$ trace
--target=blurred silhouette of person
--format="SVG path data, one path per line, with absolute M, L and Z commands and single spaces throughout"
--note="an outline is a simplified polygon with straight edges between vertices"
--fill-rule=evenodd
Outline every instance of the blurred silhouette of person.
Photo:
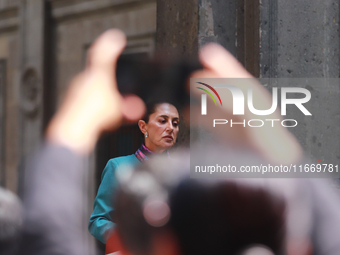
M 0 253 L 4 255 L 8 255 L 15 254 L 20 238 L 23 223 L 22 206 L 21 202 L 17 196 L 13 193 L 6 189 L 0 188 Z
M 159 158 L 135 169 L 128 168 L 119 169 L 117 173 L 119 188 L 116 199 L 116 210 L 114 216 L 117 223 L 117 230 L 123 246 L 123 254 L 239 254 L 248 255 L 280 254 L 299 255 L 322 254 L 338 254 L 340 246 L 337 240 L 340 222 L 340 198 L 326 181 L 314 179 L 262 179 L 258 178 L 248 179 L 190 179 L 190 164 L 188 154 L 182 151 L 179 155 L 175 155 L 171 164 L 166 158 Z M 252 164 L 257 159 L 245 159 L 242 155 L 233 155 L 234 160 L 227 160 L 235 165 L 246 162 Z M 223 152 L 214 151 L 218 156 L 223 157 Z
M 285 247 L 284 243 L 286 230 L 285 203 L 282 194 L 273 192 L 265 186 L 257 185 L 250 185 L 236 179 L 193 179 L 189 177 L 190 167 L 187 156 L 176 156 L 176 162 L 171 164 L 167 159 L 157 159 L 135 169 L 119 169 L 117 173 L 118 181 L 120 185 L 116 200 L 116 210 L 114 215 L 116 219 L 118 233 L 126 250 L 122 250 L 124 254 L 243 254 L 248 249 L 262 248 L 263 250 L 277 254 L 285 254 Z

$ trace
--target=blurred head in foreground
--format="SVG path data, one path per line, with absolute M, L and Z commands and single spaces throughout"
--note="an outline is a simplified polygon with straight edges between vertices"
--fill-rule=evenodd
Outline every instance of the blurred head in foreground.
M 21 202 L 20 201 L 15 194 L 7 190 L 0 188 L 0 254 L 5 255 L 14 254 L 15 248 L 19 242 L 19 237 L 22 229 L 23 219 Z
M 136 254 L 226 254 L 254 254 L 260 250 L 261 254 L 284 254 L 285 226 L 285 203 L 281 196 L 274 195 L 264 188 L 259 186 L 246 185 L 235 180 L 225 180 L 189 179 L 189 161 L 172 159 L 170 166 L 164 159 L 153 160 L 149 166 L 134 170 L 125 168 L 118 171 L 117 176 L 120 182 L 120 190 L 117 197 L 115 217 L 117 228 L 123 244 L 129 253 Z

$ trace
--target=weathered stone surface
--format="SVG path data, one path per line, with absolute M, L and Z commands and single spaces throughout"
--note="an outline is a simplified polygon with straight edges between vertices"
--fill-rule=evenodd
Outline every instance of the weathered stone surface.
M 173 52 L 186 56 L 196 56 L 198 52 L 198 23 L 199 11 L 198 0 L 190 0 L 186 1 L 178 0 L 171 1 L 163 0 L 157 0 L 157 24 L 156 47 L 163 50 L 169 55 Z
M 316 1 L 278 1 L 278 51 L 278 77 L 318 77 L 332 78 L 339 77 L 339 6 L 338 1 L 328 0 L 320 2 Z M 290 8 L 287 8 L 287 3 Z
M 289 1 L 291 2 L 277 0 L 271 1 L 263 0 L 261 6 L 261 76 L 265 77 L 269 75 L 279 77 L 327 77 L 332 78 L 339 76 L 339 30 L 339 11 L 338 2 L 331 0 L 325 1 L 321 3 L 316 1 Z M 267 72 L 277 69 L 276 71 Z
M 4 126 L 5 120 L 5 99 L 6 95 L 5 91 L 6 87 L 6 59 L 0 59 L 0 185 L 4 187 L 6 182 L 5 181 L 5 124 Z
M 22 158 L 26 156 L 34 150 L 39 144 L 42 138 L 43 128 L 43 105 L 44 81 L 44 46 L 45 5 L 45 1 L 41 0 L 31 0 L 27 1 L 23 1 L 21 7 L 21 18 L 20 37 L 21 49 L 20 63 L 21 67 L 20 88 L 20 92 L 21 114 L 20 118 L 21 134 L 20 145 Z
M 19 72 L 18 65 L 18 33 L 14 31 L 8 32 L 0 34 L 0 59 L 3 59 L 6 63 L 4 73 L 5 77 L 5 81 L 0 83 L 5 98 L 3 98 L 3 117 L 0 121 L 3 137 L 2 143 L 3 149 L 2 156 L 3 154 L 3 163 L 0 167 L 0 172 L 2 172 L 2 177 L 1 184 L 15 192 L 17 191 L 17 171 L 20 159 L 18 151 L 19 149 L 19 127 L 18 118 L 19 110 L 18 85 L 16 82 Z
M 20 1 L 21 0 L 0 0 L 0 11 L 3 10 L 8 9 L 15 8 L 19 7 Z
M 238 1 L 232 0 L 234 1 L 206 0 L 201 0 L 199 7 L 199 46 L 201 47 L 205 44 L 209 42 L 216 42 L 220 44 L 230 51 L 232 54 L 236 55 L 236 35 L 237 37 L 236 31 L 237 25 L 236 20 L 237 10 L 236 6 Z
M 299 1 L 263 0 L 261 6 L 261 77 L 298 78 L 339 78 L 339 3 L 333 0 L 321 1 Z M 291 128 L 290 130 L 298 139 L 305 150 L 308 157 L 326 160 L 323 163 L 340 163 L 340 155 L 339 142 L 333 138 L 340 136 L 339 96 L 339 89 L 338 84 L 320 80 L 324 84 L 312 85 L 307 87 L 313 95 L 309 106 L 313 115 L 312 117 L 302 116 L 298 109 L 292 109 L 287 117 L 298 120 L 302 127 L 297 129 Z
M 260 32 L 261 36 L 260 45 L 260 77 L 270 77 L 272 78 L 277 77 L 277 52 L 278 42 L 277 29 L 278 17 L 277 0 L 262 0 L 260 6 Z

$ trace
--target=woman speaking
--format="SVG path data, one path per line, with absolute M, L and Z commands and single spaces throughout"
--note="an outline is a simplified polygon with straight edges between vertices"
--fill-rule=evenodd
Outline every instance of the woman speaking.
M 101 181 L 96 198 L 95 197 L 93 213 L 90 218 L 88 228 L 90 233 L 99 240 L 104 243 L 105 243 L 112 233 L 114 228 L 114 224 L 111 216 L 114 209 L 112 205 L 116 186 L 116 181 L 115 172 L 118 166 L 124 164 L 128 164 L 134 166 L 149 159 L 153 154 L 168 153 L 168 150 L 175 144 L 179 128 L 179 113 L 174 105 L 167 103 L 148 104 L 146 114 L 143 120 L 139 120 L 138 125 L 145 138 L 142 145 L 134 154 L 126 156 L 114 158 L 109 160 L 102 174 Z

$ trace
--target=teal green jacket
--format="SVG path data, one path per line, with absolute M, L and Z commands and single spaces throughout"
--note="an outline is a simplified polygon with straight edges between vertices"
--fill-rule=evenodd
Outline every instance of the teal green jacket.
M 113 201 L 117 186 L 117 182 L 115 172 L 118 166 L 124 164 L 129 164 L 134 166 L 140 163 L 140 162 L 134 154 L 126 156 L 114 158 L 109 160 L 106 166 L 103 171 L 101 178 L 101 183 L 99 187 L 97 195 L 94 202 L 93 212 L 91 216 L 89 221 L 88 228 L 89 232 L 96 238 L 105 244 L 110 235 L 114 228 L 114 224 L 111 216 L 114 210 L 113 205 Z

